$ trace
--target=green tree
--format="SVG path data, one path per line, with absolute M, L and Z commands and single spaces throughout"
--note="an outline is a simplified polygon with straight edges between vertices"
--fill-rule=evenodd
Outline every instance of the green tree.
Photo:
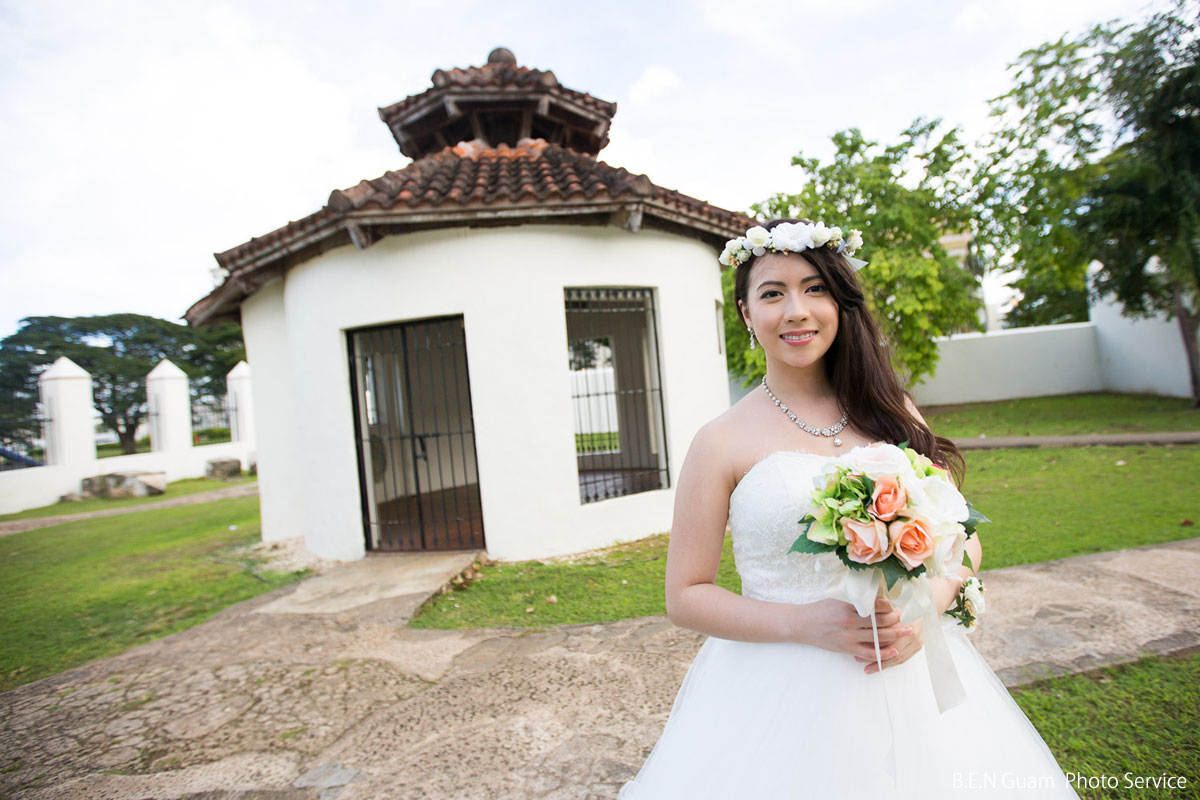
M 1005 317 L 1007 325 L 1023 326 L 1087 320 L 1086 258 L 1075 225 L 1071 224 L 1095 169 L 1091 161 L 1104 147 L 1105 128 L 1100 122 L 1094 39 L 1101 31 L 1095 28 L 1090 35 L 1073 42 L 1063 38 L 1025 52 L 1013 66 L 1016 84 L 1011 91 L 992 101 L 992 117 L 996 119 L 996 130 L 984 140 L 974 179 L 980 242 L 994 263 L 1009 259 L 1021 275 L 1013 284 L 1023 295 L 1017 307 Z
M 939 131 L 940 121 L 917 120 L 903 132 L 898 143 L 884 147 L 863 137 L 858 128 L 840 132 L 832 137 L 836 153 L 828 165 L 798 153 L 791 162 L 805 172 L 806 183 L 798 194 L 775 194 L 752 208 L 760 218 L 798 217 L 863 231 L 864 248 L 855 255 L 870 262 L 859 274 L 870 305 L 892 349 L 894 365 L 909 385 L 935 370 L 938 353 L 935 336 L 978 327 L 978 275 L 960 265 L 939 242 L 943 235 L 970 231 L 972 223 L 969 159 L 956 130 Z M 740 320 L 733 296 L 733 270 L 724 274 L 727 357 L 730 371 L 752 383 L 766 372 L 761 349 L 750 351 L 744 323 Z
M 1100 25 L 1071 41 L 1064 38 L 1024 53 L 1016 64 L 1017 86 L 994 103 L 994 112 L 1004 123 L 990 142 L 981 174 L 981 206 L 986 209 L 990 242 L 1002 252 L 1007 247 L 1025 275 L 1027 318 L 1040 322 L 1034 310 L 1054 307 L 1064 299 L 1054 286 L 1083 293 L 1088 262 L 1099 261 L 1093 284 L 1097 294 L 1114 294 L 1130 317 L 1162 312 L 1177 320 L 1185 346 L 1194 406 L 1200 407 L 1200 355 L 1196 341 L 1200 310 L 1200 39 L 1197 35 L 1197 4 L 1192 0 L 1180 0 L 1169 10 L 1157 13 L 1139 25 Z
M 197 329 L 153 317 L 131 314 L 112 315 L 67 318 L 49 316 L 24 318 L 18 331 L 0 341 L 0 386 L 4 427 L 13 433 L 29 427 L 38 396 L 37 377 L 60 356 L 65 356 L 93 375 L 93 401 L 105 426 L 117 433 L 125 453 L 135 452 L 135 433 L 146 413 L 146 374 L 163 359 L 169 359 L 187 373 L 193 399 L 225 395 L 225 374 L 245 356 L 239 326 L 233 323 Z

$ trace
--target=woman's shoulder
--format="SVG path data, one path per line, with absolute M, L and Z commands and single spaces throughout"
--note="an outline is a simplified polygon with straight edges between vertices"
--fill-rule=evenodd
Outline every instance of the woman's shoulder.
M 748 397 L 744 397 L 720 414 L 703 425 L 696 433 L 692 442 L 691 451 L 711 469 L 717 470 L 728 477 L 731 485 L 742 475 L 741 465 L 748 460 L 753 464 L 755 443 L 760 437 L 756 432 L 761 420 L 753 409 L 753 403 Z
M 724 445 L 728 449 L 732 450 L 735 443 L 744 438 L 748 427 L 756 419 L 752 409 L 753 404 L 751 396 L 747 395 L 738 400 L 723 412 L 706 423 L 697 433 L 697 438 L 703 437 L 707 441 L 714 441 Z

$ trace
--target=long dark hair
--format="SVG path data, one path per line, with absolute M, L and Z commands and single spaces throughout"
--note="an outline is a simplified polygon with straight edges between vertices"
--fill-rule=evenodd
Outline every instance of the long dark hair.
M 839 309 L 837 334 L 824 359 L 825 369 L 840 407 L 855 428 L 876 440 L 897 444 L 904 442 L 936 463 L 950 470 L 960 485 L 965 473 L 965 461 L 951 439 L 935 435 L 910 412 L 905 402 L 907 394 L 902 388 L 891 363 L 890 352 L 869 309 L 855 271 L 844 256 L 827 247 L 807 249 L 803 255 L 817 270 Z M 757 259 L 753 257 L 736 267 L 735 296 L 744 306 L 747 302 L 750 270 Z M 775 219 L 762 225 L 769 230 L 782 223 L 808 223 L 798 219 Z

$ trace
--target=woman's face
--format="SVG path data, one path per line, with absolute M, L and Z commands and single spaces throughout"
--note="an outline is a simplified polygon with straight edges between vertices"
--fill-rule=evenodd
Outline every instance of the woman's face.
M 751 267 L 745 301 L 742 307 L 743 317 L 751 328 L 767 356 L 788 365 L 803 368 L 820 362 L 834 341 L 838 330 L 838 307 L 816 268 L 800 254 L 768 253 L 757 258 Z

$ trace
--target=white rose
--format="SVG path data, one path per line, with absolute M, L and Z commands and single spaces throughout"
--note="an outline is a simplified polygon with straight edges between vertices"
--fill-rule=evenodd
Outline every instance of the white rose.
M 861 231 L 855 230 L 851 230 L 847 243 L 848 248 L 855 250 L 863 246 L 863 240 L 861 235 Z
M 846 454 L 841 460 L 842 464 L 873 479 L 885 476 L 899 476 L 904 487 L 917 481 L 912 465 L 902 449 L 892 444 L 877 443 L 867 446 L 858 447 Z
M 801 224 L 797 226 L 796 237 L 799 251 L 815 247 L 812 236 L 814 226 L 810 224 Z
M 798 251 L 800 248 L 797 225 L 793 223 L 784 223 L 775 227 L 771 232 L 772 244 L 775 249 Z
M 771 234 L 768 230 L 761 226 L 756 226 L 749 229 L 746 234 L 745 238 L 747 245 L 750 249 L 757 249 L 765 246 L 771 238 Z
M 811 239 L 814 247 L 820 247 L 826 244 L 832 238 L 832 231 L 822 223 L 816 223 L 811 232 Z
M 977 617 L 983 614 L 986 609 L 986 604 L 984 599 L 982 582 L 973 576 L 967 580 L 964 586 L 964 602 L 972 607 L 972 613 Z
M 839 242 L 843 237 L 843 233 L 840 227 L 836 226 L 830 227 L 830 241 L 835 242 Z
M 960 523 L 968 520 L 969 512 L 965 498 L 947 477 L 937 474 L 923 478 L 915 478 L 915 471 L 913 480 L 903 482 L 909 494 L 910 504 L 914 506 L 919 513 L 939 523 Z
M 936 526 L 934 531 L 935 543 L 934 553 L 925 563 L 932 574 L 943 575 L 948 571 L 952 572 L 962 565 L 962 560 L 967 538 L 965 530 L 960 524 L 950 523 Z

